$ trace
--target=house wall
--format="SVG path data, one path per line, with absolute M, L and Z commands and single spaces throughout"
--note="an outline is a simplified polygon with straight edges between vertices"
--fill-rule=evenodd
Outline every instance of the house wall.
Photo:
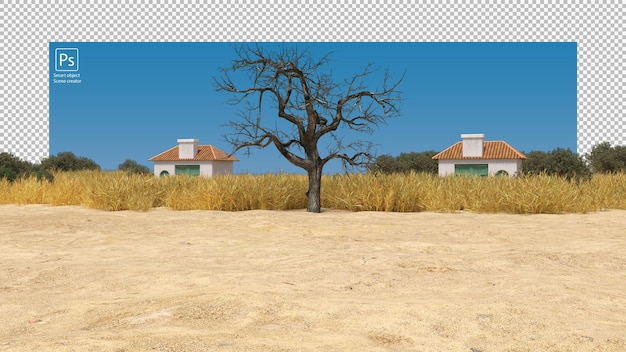
M 233 167 L 234 162 L 230 161 L 213 161 L 213 175 L 219 175 L 232 174 L 233 172 Z
M 439 175 L 442 176 L 455 175 L 455 164 L 488 164 L 488 172 L 489 176 L 494 176 L 498 171 L 503 170 L 507 172 L 511 176 L 516 176 L 520 170 L 521 172 L 521 167 L 522 159 L 484 159 L 464 160 L 460 160 L 439 160 L 438 164 L 439 166 Z
M 161 161 L 157 162 L 154 162 L 154 175 L 158 177 L 162 171 L 167 171 L 171 175 L 175 175 L 175 165 L 200 165 L 200 175 L 203 176 L 209 177 L 221 174 L 232 173 L 233 171 L 233 162 L 229 161 L 206 161 L 202 162 L 196 161 Z
M 171 162 L 166 162 L 162 161 L 156 162 L 155 160 L 153 169 L 154 171 L 154 175 L 158 177 L 159 177 L 162 171 L 167 171 L 170 175 L 174 175 L 175 173 L 175 163 Z

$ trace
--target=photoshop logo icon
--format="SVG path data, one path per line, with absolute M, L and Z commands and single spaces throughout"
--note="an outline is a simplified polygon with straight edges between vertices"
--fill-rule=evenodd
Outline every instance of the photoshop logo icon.
M 76 48 L 56 48 L 55 51 L 55 71 L 78 71 L 79 67 L 79 50 Z

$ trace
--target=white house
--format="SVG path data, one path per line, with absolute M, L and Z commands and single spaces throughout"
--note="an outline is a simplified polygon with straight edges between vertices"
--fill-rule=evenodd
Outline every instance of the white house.
M 167 150 L 149 159 L 154 162 L 154 172 L 155 176 L 163 176 L 184 174 L 191 175 L 199 175 L 209 177 L 222 174 L 231 174 L 233 171 L 233 165 L 238 159 L 211 145 L 198 145 L 199 139 L 177 139 L 178 145 Z
M 521 171 L 522 160 L 527 157 L 515 149 L 507 143 L 503 141 L 484 141 L 484 134 L 461 134 L 462 141 L 458 142 L 441 152 L 431 158 L 438 161 L 439 176 L 443 176 L 460 174 L 486 176 L 503 175 L 515 176 Z

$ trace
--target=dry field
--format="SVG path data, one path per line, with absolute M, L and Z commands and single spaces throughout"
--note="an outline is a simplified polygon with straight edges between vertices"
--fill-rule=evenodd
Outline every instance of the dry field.
M 594 212 L 609 209 L 626 209 L 626 174 L 598 174 L 587 180 L 569 180 L 555 176 L 541 175 L 525 177 L 443 177 L 417 173 L 381 175 L 369 174 L 326 175 L 322 178 L 321 204 L 330 210 L 414 212 L 422 211 L 441 212 L 468 211 L 486 213 L 546 214 Z M 295 174 L 229 175 L 210 178 L 180 176 L 161 178 L 129 174 L 124 172 L 77 171 L 56 173 L 54 182 L 40 182 L 36 178 L 20 179 L 12 183 L 0 178 L 0 204 L 28 204 L 79 205 L 96 209 L 115 211 L 124 210 L 146 210 L 159 207 L 165 207 L 176 210 L 217 210 L 232 211 L 255 210 L 290 210 L 306 208 L 306 193 L 308 181 L 306 175 Z
M 22 205 L 0 205 L 0 351 L 513 351 L 626 351 L 626 210 L 555 215 L 531 215 L 421 212 L 410 213 L 326 211 L 318 215 L 299 210 L 279 211 L 259 210 L 232 212 L 199 210 L 175 211 L 159 207 L 142 212 L 132 211 L 109 212 L 76 206 Z

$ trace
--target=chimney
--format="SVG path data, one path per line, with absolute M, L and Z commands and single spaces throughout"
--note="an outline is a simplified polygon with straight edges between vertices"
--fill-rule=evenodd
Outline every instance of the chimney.
M 198 145 L 199 139 L 178 139 L 177 141 L 179 145 L 179 159 L 193 159 L 198 151 Z
M 483 157 L 483 145 L 485 134 L 461 134 L 462 142 L 462 151 L 463 157 Z

